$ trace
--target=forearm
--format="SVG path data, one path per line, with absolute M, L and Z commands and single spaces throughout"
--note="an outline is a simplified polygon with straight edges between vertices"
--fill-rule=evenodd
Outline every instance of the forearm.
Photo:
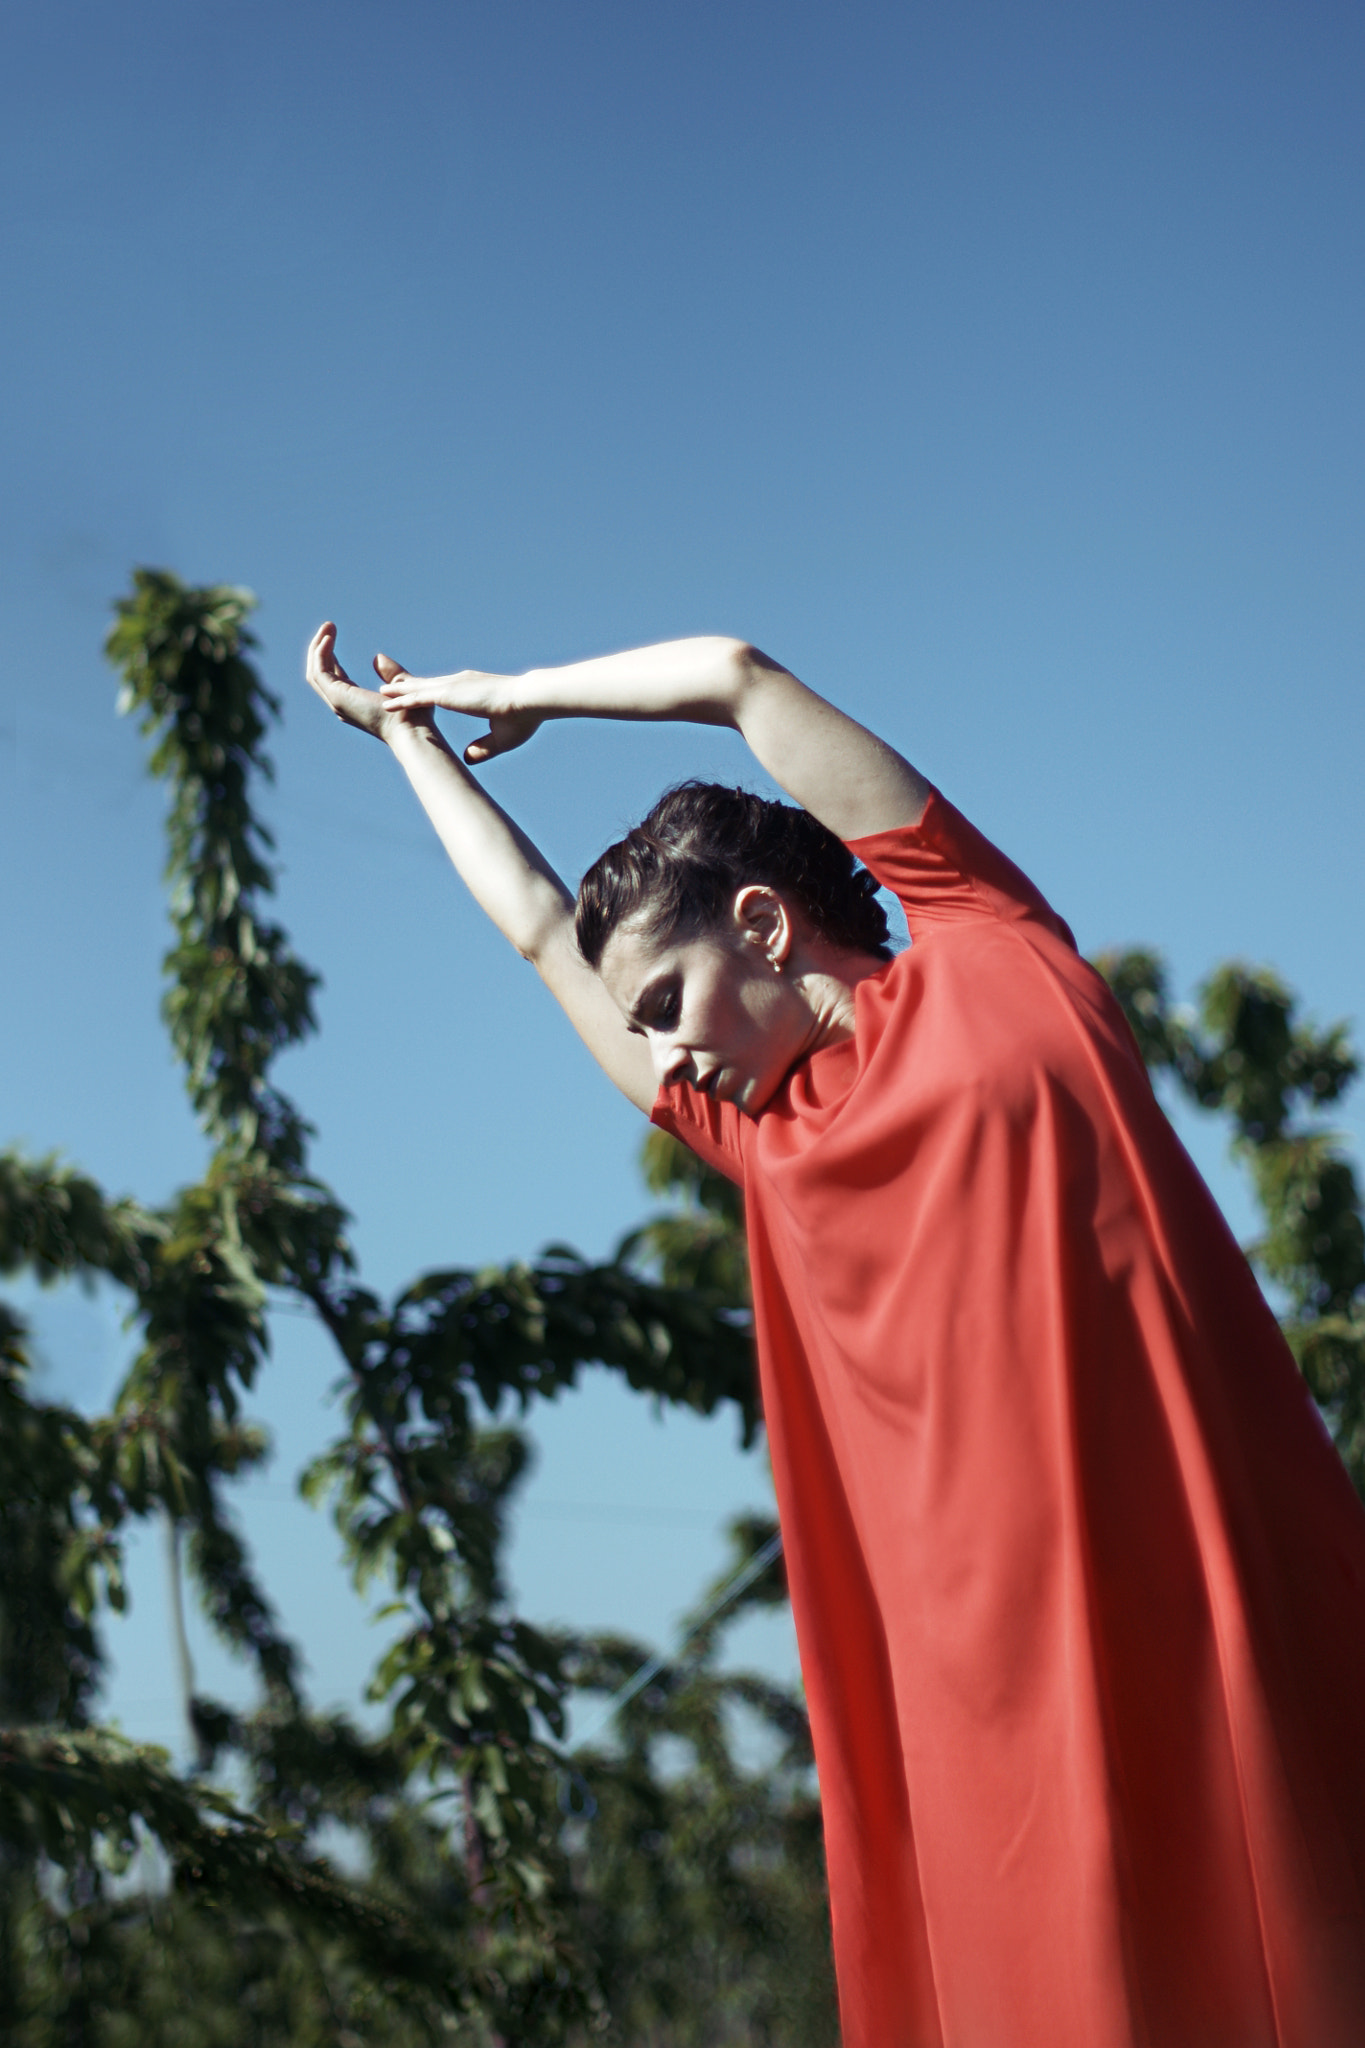
M 438 706 L 488 720 L 489 731 L 467 744 L 464 759 L 479 764 L 525 742 L 545 720 L 572 717 L 682 721 L 728 727 L 741 733 L 764 769 L 797 801 L 844 839 L 919 821 L 930 787 L 898 753 L 747 642 L 718 635 L 662 643 L 513 677 L 472 670 L 437 678 L 416 678 L 383 655 L 376 657 L 386 707 L 408 711 Z
M 703 636 L 666 642 L 555 667 L 534 670 L 518 680 L 524 701 L 544 718 L 591 717 L 646 721 L 666 719 L 734 727 L 752 651 L 741 641 L 722 636 Z
M 467 889 L 498 928 L 524 957 L 538 963 L 572 923 L 573 900 L 565 885 L 533 843 L 477 783 L 434 727 L 413 725 L 396 728 L 388 742 Z
M 930 787 L 898 753 L 751 645 L 735 639 L 713 636 L 665 643 L 534 673 L 523 679 L 528 701 L 546 717 L 588 716 L 648 720 L 675 720 L 727 726 L 740 733 L 761 765 L 786 792 L 843 837 L 918 820 Z

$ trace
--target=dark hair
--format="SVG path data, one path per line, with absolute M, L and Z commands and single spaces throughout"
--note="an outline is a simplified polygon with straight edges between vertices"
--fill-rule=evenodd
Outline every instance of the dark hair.
M 770 886 L 789 896 L 817 934 L 837 945 L 885 959 L 892 958 L 886 915 L 876 898 L 877 884 L 836 836 L 804 809 L 761 798 L 747 791 L 692 780 L 668 790 L 640 824 L 602 854 L 584 876 L 578 891 L 575 922 L 579 950 L 590 966 L 598 967 L 610 936 L 622 922 L 644 909 L 653 936 L 693 935 L 721 924 L 740 889 L 752 883 Z

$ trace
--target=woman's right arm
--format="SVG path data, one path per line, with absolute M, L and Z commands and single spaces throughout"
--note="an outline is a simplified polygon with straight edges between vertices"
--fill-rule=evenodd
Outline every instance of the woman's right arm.
M 663 643 L 510 677 L 471 671 L 435 678 L 417 678 L 379 657 L 385 702 L 410 709 L 441 707 L 488 720 L 489 730 L 465 747 L 465 761 L 479 764 L 524 742 L 547 718 L 580 717 L 651 721 L 670 720 L 730 727 L 740 733 L 764 769 L 788 794 L 844 840 L 920 822 L 930 794 L 930 784 L 890 746 L 748 643 L 723 636 L 704 636 Z
M 642 1038 L 631 1033 L 602 984 L 577 951 L 571 894 L 542 854 L 506 813 L 482 790 L 439 733 L 429 712 L 389 707 L 379 693 L 356 685 L 339 665 L 335 652 L 335 627 L 329 622 L 316 634 L 308 652 L 306 673 L 309 683 L 340 719 L 384 741 L 400 764 L 460 876 L 480 906 L 514 946 L 533 965 L 605 1072 L 647 1115 L 657 1092 L 651 1057 Z M 398 668 L 381 657 L 380 673 Z

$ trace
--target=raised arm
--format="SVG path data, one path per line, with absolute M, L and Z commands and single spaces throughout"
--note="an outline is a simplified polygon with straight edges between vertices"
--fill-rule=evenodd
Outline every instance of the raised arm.
M 489 731 L 465 747 L 465 760 L 475 765 L 522 743 L 548 718 L 583 716 L 638 720 L 675 720 L 732 727 L 740 732 L 763 767 L 790 796 L 845 840 L 919 821 L 929 797 L 929 785 L 897 752 L 749 644 L 720 636 L 669 642 L 509 678 L 470 670 L 438 678 L 415 678 L 393 666 L 381 689 L 387 705 L 413 711 L 441 707 L 488 720 Z
M 336 661 L 334 625 L 320 627 L 308 651 L 306 673 L 309 683 L 340 719 L 384 741 L 403 769 L 461 878 L 486 914 L 537 971 L 609 1078 L 647 1114 L 657 1089 L 650 1054 L 642 1038 L 631 1034 L 600 980 L 579 956 L 574 933 L 572 896 L 546 859 L 509 816 L 484 792 L 437 731 L 429 711 L 388 705 L 380 693 L 357 686 Z M 397 664 L 378 658 L 379 674 L 400 675 Z

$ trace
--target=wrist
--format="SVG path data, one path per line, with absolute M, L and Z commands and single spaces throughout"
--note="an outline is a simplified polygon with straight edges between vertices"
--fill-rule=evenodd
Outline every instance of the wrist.
M 510 685 L 508 709 L 543 720 L 583 714 L 584 708 L 568 685 L 567 679 L 571 665 L 567 667 L 539 667 L 530 669 L 507 681 Z
M 451 749 L 433 722 L 429 719 L 415 720 L 394 712 L 386 719 L 380 735 L 393 753 L 401 759 L 418 757 L 434 748 L 438 751 L 449 753 Z

